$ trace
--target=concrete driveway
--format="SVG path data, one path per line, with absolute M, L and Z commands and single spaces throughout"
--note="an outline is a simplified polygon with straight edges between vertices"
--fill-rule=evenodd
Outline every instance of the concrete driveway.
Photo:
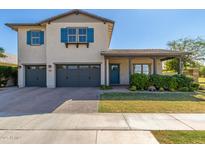
M 60 107 L 63 103 L 70 102 L 70 109 L 68 105 L 68 110 L 72 112 L 72 109 L 77 110 L 83 106 L 87 106 L 82 102 L 88 100 L 92 100 L 93 104 L 89 105 L 91 106 L 91 111 L 96 110 L 97 110 L 97 101 L 99 96 L 99 92 L 98 88 L 56 88 L 52 89 L 46 88 L 41 88 L 33 87 L 31 88 L 8 88 L 0 91 L 0 116 L 9 116 L 24 115 L 35 114 L 46 113 L 50 113 L 57 109 L 59 107 L 62 109 L 57 111 L 59 112 L 63 112 L 68 111 L 63 108 L 61 107 Z M 76 106 L 72 104 L 75 100 L 76 102 Z M 81 103 L 80 105 L 78 104 Z

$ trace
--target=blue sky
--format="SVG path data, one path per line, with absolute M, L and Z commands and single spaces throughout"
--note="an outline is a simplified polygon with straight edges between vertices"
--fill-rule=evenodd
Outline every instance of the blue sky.
M 135 48 L 167 48 L 166 44 L 169 41 L 185 37 L 195 37 L 200 36 L 205 38 L 205 10 L 86 10 L 86 11 L 111 19 L 115 21 L 115 26 L 111 43 L 110 48 Z M 4 48 L 7 52 L 17 54 L 17 33 L 4 25 L 6 23 L 23 23 L 36 22 L 58 14 L 65 12 L 69 10 L 0 10 L 0 46 Z

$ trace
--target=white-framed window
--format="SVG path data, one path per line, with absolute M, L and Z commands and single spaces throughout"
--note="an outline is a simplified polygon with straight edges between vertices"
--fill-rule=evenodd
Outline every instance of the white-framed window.
M 87 28 L 83 27 L 77 28 L 73 27 L 69 27 L 68 30 L 68 42 L 71 43 L 79 43 L 77 42 L 82 43 L 86 43 L 87 41 Z
M 72 43 L 76 43 L 77 41 L 77 29 L 75 28 L 68 28 L 68 41 Z
M 147 74 L 147 75 L 151 73 L 150 66 L 149 64 L 134 64 L 134 73 Z
M 31 31 L 31 45 L 40 45 L 40 31 Z
M 83 43 L 87 42 L 87 28 L 78 28 L 78 42 Z

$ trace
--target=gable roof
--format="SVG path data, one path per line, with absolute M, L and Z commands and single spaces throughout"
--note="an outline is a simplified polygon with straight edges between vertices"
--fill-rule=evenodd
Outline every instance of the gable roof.
M 46 23 L 52 22 L 53 21 L 64 17 L 67 16 L 74 14 L 82 14 L 98 20 L 104 22 L 108 22 L 114 25 L 114 21 L 106 18 L 95 15 L 82 10 L 74 9 L 76 10 L 72 10 L 59 15 L 54 16 L 49 18 L 36 23 L 6 23 L 5 25 L 15 30 L 17 30 L 18 26 L 40 26 Z
M 94 18 L 101 21 L 105 22 L 109 22 L 114 24 L 114 21 L 100 16 L 86 12 L 86 11 L 75 9 L 76 10 L 72 10 L 56 16 L 49 18 L 39 22 L 41 24 L 53 21 L 63 17 L 68 16 L 74 14 L 82 14 L 88 16 L 92 18 Z

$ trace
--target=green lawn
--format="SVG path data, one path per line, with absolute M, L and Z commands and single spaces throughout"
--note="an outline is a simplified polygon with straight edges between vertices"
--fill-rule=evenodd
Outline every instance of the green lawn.
M 152 131 L 153 134 L 159 142 L 159 143 L 166 144 L 205 144 L 205 131 Z
M 2 63 L 0 61 L 0 66 L 6 66 L 17 67 L 17 64 Z
M 199 78 L 198 81 L 200 85 L 205 87 L 205 78 Z
M 99 112 L 107 112 L 112 113 L 110 112 L 117 113 L 121 112 L 128 113 L 205 113 L 205 93 L 184 92 L 162 93 L 158 92 L 154 93 L 139 93 L 135 92 L 137 93 L 106 93 L 101 95 L 101 98 L 99 106 Z
M 199 84 L 201 82 L 205 83 L 205 78 L 199 78 L 198 80 Z

